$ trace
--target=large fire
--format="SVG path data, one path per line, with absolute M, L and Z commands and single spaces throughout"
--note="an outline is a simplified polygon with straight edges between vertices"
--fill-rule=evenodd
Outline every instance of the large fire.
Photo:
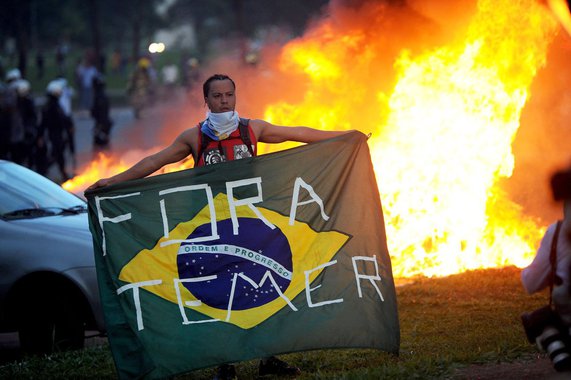
M 500 185 L 500 180 L 511 175 L 514 165 L 512 143 L 519 127 L 521 112 L 529 97 L 531 84 L 539 69 L 545 64 L 548 48 L 559 27 L 548 11 L 535 0 L 479 0 L 463 27 L 456 19 L 455 34 L 444 36 L 435 28 L 431 48 L 427 48 L 427 26 L 417 25 L 427 22 L 417 13 L 413 20 L 404 6 L 390 7 L 384 2 L 363 2 L 349 6 L 331 5 L 329 17 L 316 24 L 301 38 L 288 43 L 280 50 L 277 60 L 268 59 L 266 65 L 255 73 L 248 72 L 249 80 L 262 86 L 268 78 L 286 77 L 290 92 L 280 99 L 279 94 L 271 93 L 266 97 L 271 102 L 260 104 L 262 96 L 257 96 L 262 118 L 279 125 L 307 125 L 323 129 L 356 129 L 373 134 L 369 141 L 383 206 L 388 243 L 395 277 L 442 276 L 471 269 L 515 265 L 521 267 L 529 262 L 544 231 L 537 221 L 523 214 L 521 206 L 511 201 Z M 104 172 L 93 173 L 93 167 L 64 186 L 70 190 L 91 174 L 90 182 L 124 169 L 122 165 L 107 163 Z M 404 24 L 408 28 L 407 33 L 416 43 L 405 44 L 405 38 L 391 35 L 391 30 Z M 229 73 L 237 79 L 239 96 L 255 89 L 242 89 L 239 73 Z M 268 152 L 275 147 L 261 146 L 260 152 Z M 91 165 L 101 168 L 101 158 Z M 257 107 L 250 105 L 250 113 Z

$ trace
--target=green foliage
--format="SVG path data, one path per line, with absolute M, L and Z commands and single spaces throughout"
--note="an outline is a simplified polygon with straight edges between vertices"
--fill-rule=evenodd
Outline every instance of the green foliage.
M 300 367 L 303 371 L 300 379 L 432 379 L 449 378 L 454 375 L 454 371 L 472 364 L 480 364 L 531 360 L 536 348 L 528 343 L 521 326 L 520 313 L 542 307 L 547 302 L 547 292 L 532 296 L 526 295 L 520 283 L 520 270 L 510 267 L 502 269 L 479 270 L 437 279 L 420 278 L 403 283 L 397 288 L 401 329 L 401 349 L 398 357 L 371 349 L 358 350 L 354 349 L 323 350 L 282 355 L 281 358 Z M 112 378 L 116 376 L 108 346 L 104 345 L 77 352 L 55 354 L 48 357 L 27 359 L 0 366 L 0 378 L 24 379 L 29 378 L 53 379 L 60 378 Z M 256 378 L 258 361 L 253 360 L 236 365 L 240 378 Z M 178 376 L 177 379 L 211 379 L 215 369 L 207 369 Z
M 298 0 L 278 1 L 256 0 L 210 0 L 208 1 L 178 1 L 169 9 L 168 16 L 169 23 L 173 26 L 185 24 L 191 20 L 196 28 L 199 51 L 204 54 L 211 42 L 219 38 L 225 38 L 241 34 L 248 37 L 254 37 L 258 30 L 265 27 L 284 26 L 291 28 L 295 35 L 300 35 L 306 27 L 309 20 L 319 14 L 330 0 Z

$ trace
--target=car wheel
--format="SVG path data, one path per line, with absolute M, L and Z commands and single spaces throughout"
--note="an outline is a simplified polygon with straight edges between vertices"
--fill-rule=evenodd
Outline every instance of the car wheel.
M 81 310 L 78 302 L 74 302 L 70 295 L 53 293 L 51 297 L 43 297 L 39 295 L 27 299 L 32 300 L 39 298 L 38 302 L 31 301 L 26 303 L 20 308 L 19 329 L 20 346 L 23 352 L 29 354 L 48 354 L 53 352 L 79 349 L 83 348 L 85 331 Z

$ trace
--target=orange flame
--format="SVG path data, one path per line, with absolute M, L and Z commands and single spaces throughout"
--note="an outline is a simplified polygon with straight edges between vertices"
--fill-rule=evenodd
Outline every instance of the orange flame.
M 336 33 L 327 23 L 312 37 L 293 42 L 284 49 L 282 64 L 302 70 L 313 83 L 301 105 L 275 104 L 267 108 L 265 118 L 279 124 L 297 124 L 302 117 L 304 122 L 327 129 L 339 128 L 339 120 L 352 120 L 349 106 L 355 101 L 378 111 L 378 117 L 367 115 L 372 121 L 367 122 L 373 133 L 370 144 L 384 210 L 389 248 L 395 277 L 448 275 L 471 269 L 512 265 L 523 266 L 529 263 L 544 229 L 522 214 L 520 206 L 510 201 L 498 184 L 500 179 L 511 175 L 514 165 L 511 144 L 519 126 L 519 119 L 535 74 L 545 64 L 548 46 L 555 34 L 557 25 L 545 9 L 532 0 L 518 2 L 482 0 L 478 2 L 478 12 L 473 18 L 462 41 L 415 55 L 408 50 L 402 50 L 395 65 L 397 72 L 396 84 L 391 94 L 384 93 L 379 85 L 374 97 L 366 98 L 368 92 L 375 88 L 370 82 L 354 83 L 353 71 L 371 70 L 374 52 L 367 49 L 369 41 L 361 29 Z M 364 48 L 362 52 L 352 56 L 357 50 L 350 47 L 355 43 Z M 335 97 L 333 91 L 341 92 L 341 96 Z
M 97 158 L 93 160 L 83 169 L 82 173 L 63 183 L 62 187 L 67 190 L 75 193 L 79 195 L 89 186 L 102 178 L 110 177 L 127 169 L 135 163 L 138 158 L 145 156 L 156 149 L 145 152 L 138 152 L 134 155 L 126 155 L 127 159 L 120 158 L 118 159 L 111 155 L 107 155 L 101 152 L 97 154 Z M 151 175 L 155 175 L 188 169 L 193 167 L 193 159 L 190 157 L 183 161 L 165 166 L 160 170 Z
M 80 193 L 91 184 L 95 183 L 98 179 L 108 177 L 125 170 L 130 167 L 121 160 L 117 163 L 115 159 L 111 156 L 108 156 L 103 153 L 98 153 L 97 157 L 89 163 L 82 173 L 63 183 L 62 187 L 71 192 Z
M 529 97 L 529 90 L 536 73 L 546 62 L 547 50 L 557 31 L 557 24 L 546 8 L 532 0 L 479 0 L 475 13 L 461 28 L 456 24 L 452 43 L 442 47 L 443 34 L 416 13 L 404 8 L 391 8 L 384 2 L 364 2 L 358 6 L 332 8 L 329 17 L 314 25 L 302 38 L 289 42 L 281 51 L 276 66 L 260 68 L 256 73 L 248 72 L 240 93 L 247 92 L 249 83 L 266 80 L 277 71 L 275 78 L 285 77 L 284 98 L 276 100 L 275 89 L 268 96 L 274 103 L 262 105 L 264 119 L 279 125 L 307 125 L 322 129 L 357 129 L 372 134 L 369 143 L 382 200 L 389 248 L 395 277 L 450 275 L 470 269 L 514 265 L 521 267 L 528 264 L 544 231 L 537 221 L 523 214 L 521 206 L 511 201 L 502 188 L 500 180 L 511 176 L 515 161 L 511 145 L 518 129 L 521 112 Z M 260 145 L 260 153 L 276 150 L 274 146 Z M 430 39 L 436 40 L 439 47 L 427 48 Z M 259 87 L 250 99 L 261 99 Z M 405 32 L 390 33 L 406 24 Z M 91 181 L 107 174 L 98 173 Z
M 528 263 L 543 232 L 534 222 L 522 215 L 520 206 L 512 203 L 498 186 L 499 178 L 511 176 L 514 165 L 511 144 L 517 131 L 522 109 L 529 95 L 529 88 L 538 69 L 545 63 L 547 49 L 556 25 L 546 12 L 534 2 L 480 1 L 478 13 L 470 25 L 465 42 L 439 49 L 412 59 L 405 52 L 397 63 L 399 70 L 398 83 L 388 101 L 391 112 L 382 135 L 373 142 L 376 167 L 381 176 L 379 182 L 388 222 L 387 229 L 391 251 L 401 253 L 394 259 L 397 275 L 408 276 L 420 273 L 427 275 L 445 275 L 470 269 L 511 265 L 522 266 Z

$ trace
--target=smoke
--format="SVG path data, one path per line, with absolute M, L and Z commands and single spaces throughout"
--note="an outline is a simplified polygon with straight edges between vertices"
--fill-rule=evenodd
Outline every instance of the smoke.
M 523 111 L 517 136 L 512 146 L 516 160 L 513 176 L 506 185 L 514 201 L 523 206 L 526 214 L 540 217 L 546 223 L 561 217 L 562 213 L 560 204 L 553 201 L 549 184 L 550 175 L 556 170 L 567 167 L 571 164 L 571 99 L 571 37 L 562 31 L 550 47 L 546 66 L 538 72 L 531 90 L 531 96 Z
M 318 99 L 323 108 L 343 108 L 337 115 L 339 126 L 370 132 L 388 110 L 381 99 L 392 92 L 395 79 L 395 63 L 404 50 L 413 56 L 454 42 L 464 36 L 464 32 L 477 8 L 477 0 L 437 0 L 377 1 L 333 0 L 323 13 L 314 19 L 301 37 L 290 41 L 269 41 L 261 48 L 259 61 L 253 66 L 241 61 L 238 42 L 231 40 L 218 44 L 220 51 L 219 57 L 201 66 L 202 76 L 197 86 L 183 99 L 164 104 L 166 118 L 156 121 L 154 134 L 157 145 L 169 145 L 178 134 L 203 119 L 206 111 L 202 96 L 201 82 L 213 73 L 223 73 L 231 76 L 237 84 L 237 109 L 241 116 L 251 118 L 265 118 L 268 106 L 286 104 L 294 106 L 308 102 L 308 98 Z M 569 120 L 571 116 L 570 68 L 571 37 L 561 34 L 551 47 L 547 66 L 538 73 L 521 118 L 520 128 L 513 144 L 516 165 L 513 176 L 505 181 L 504 186 L 514 201 L 522 206 L 526 215 L 535 216 L 546 221 L 558 217 L 558 206 L 551 201 L 547 185 L 550 172 L 559 167 L 566 166 L 571 158 L 568 143 L 570 133 Z M 332 65 L 321 76 L 311 71 L 312 59 L 319 59 Z M 293 123 L 318 127 L 301 114 L 291 118 Z M 300 59 L 299 52 L 300 47 L 308 51 L 308 57 Z M 336 66 L 335 62 L 348 62 L 342 66 Z

